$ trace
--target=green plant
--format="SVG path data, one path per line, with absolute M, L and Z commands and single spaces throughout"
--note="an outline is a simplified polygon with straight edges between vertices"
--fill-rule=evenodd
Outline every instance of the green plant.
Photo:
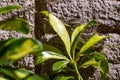
M 0 80 L 43 80 L 43 78 L 35 74 L 33 74 L 29 71 L 25 69 L 17 68 L 19 69 L 15 68 L 13 68 L 10 66 L 14 64 L 13 63 L 24 57 L 26 55 L 30 53 L 34 53 L 38 52 L 37 53 L 42 51 L 42 46 L 41 42 L 38 41 L 38 40 L 30 38 L 11 38 L 7 40 L 4 40 L 0 41 L 0 46 L 1 44 L 0 49 Z M 0 29 L 5 30 L 7 30 L 21 32 L 24 34 L 28 34 L 30 30 L 29 29 L 30 25 L 29 27 L 28 21 L 21 18 L 13 18 L 15 19 L 11 19 L 0 22 Z M 10 5 L 8 6 L 7 6 L 0 8 L 0 14 L 4 14 L 13 10 L 20 9 L 21 7 L 17 5 Z
M 52 27 L 54 30 L 56 32 L 63 42 L 65 46 L 66 52 L 67 53 L 62 53 L 61 51 L 56 48 L 52 46 L 47 45 L 43 45 L 45 49 L 44 50 L 46 51 L 42 51 L 36 59 L 36 65 L 40 64 L 47 60 L 52 59 L 57 59 L 59 60 L 55 62 L 52 67 L 53 72 L 58 73 L 62 73 L 69 71 L 75 72 L 78 80 L 83 80 L 83 79 L 79 71 L 81 67 L 82 68 L 86 68 L 90 66 L 92 66 L 99 69 L 102 75 L 101 78 L 101 80 L 105 80 L 104 79 L 107 75 L 109 70 L 108 69 L 108 62 L 104 55 L 99 52 L 93 50 L 92 52 L 91 50 L 89 49 L 101 40 L 107 37 L 108 36 L 101 36 L 97 33 L 90 37 L 82 46 L 79 50 L 80 51 L 76 51 L 76 48 L 79 41 L 79 39 L 81 35 L 88 25 L 96 26 L 99 24 L 94 20 L 91 21 L 87 24 L 83 24 L 80 26 L 76 27 L 71 36 L 70 38 L 69 35 L 64 25 L 58 18 L 51 14 L 46 11 L 42 11 L 41 13 L 45 14 L 49 19 L 49 21 L 52 26 Z M 64 80 L 73 79 L 73 77 L 69 76 L 66 77 L 64 74 L 63 75 L 55 77 L 55 79 L 53 80 Z M 63 55 L 65 54 L 69 55 L 67 56 Z M 74 79 L 76 79 L 75 76 Z M 88 60 L 85 60 L 86 59 Z

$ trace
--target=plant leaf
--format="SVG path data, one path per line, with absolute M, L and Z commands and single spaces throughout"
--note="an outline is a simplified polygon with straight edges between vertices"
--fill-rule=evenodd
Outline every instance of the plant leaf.
M 24 80 L 45 80 L 43 78 L 37 75 L 32 75 L 34 76 L 30 76 L 26 79 Z
M 60 50 L 53 46 L 45 44 L 43 44 L 43 51 L 50 51 L 55 52 L 61 54 L 63 53 L 60 51 Z
M 19 70 L 15 70 L 14 72 L 19 79 L 23 79 L 27 77 L 30 73 L 30 72 L 24 69 L 17 69 Z
M 70 38 L 68 33 L 64 25 L 58 18 L 51 14 L 49 14 L 49 17 L 50 23 L 52 26 L 54 30 L 59 36 L 62 40 L 65 46 L 69 56 L 70 56 Z M 43 13 L 43 12 L 42 11 L 42 13 Z M 45 13 L 46 15 L 46 12 Z M 48 14 L 48 13 L 47 12 L 47 14 Z
M 57 76 L 57 78 L 56 76 L 54 80 L 70 80 L 68 79 L 73 80 L 74 80 L 74 77 L 72 76 Z
M 36 59 L 35 65 L 36 63 L 36 65 L 41 63 L 49 59 L 61 59 L 66 60 L 67 59 L 64 55 L 57 53 L 49 51 L 44 51 L 40 53 Z
M 10 79 L 2 77 L 3 76 L 0 76 L 0 80 L 10 80 Z
M 6 13 L 11 11 L 14 10 L 20 9 L 21 7 L 17 5 L 10 5 L 0 8 L 0 14 Z
M 69 62 L 70 61 L 63 60 L 65 61 L 59 61 L 54 63 L 52 69 L 54 72 L 58 72 L 62 71 L 62 69 L 66 67 Z
M 30 30 L 29 27 L 30 29 L 30 27 L 27 21 L 23 19 L 19 18 L 15 18 L 13 19 L 8 20 L 1 22 L 0 23 L 0 29 L 5 30 L 16 31 L 21 32 L 25 34 L 28 34 Z
M 75 50 L 77 46 L 79 39 L 80 36 L 83 31 L 87 25 L 83 24 L 83 25 L 76 27 L 72 34 L 71 39 L 71 48 L 72 52 L 71 50 L 73 56 L 75 54 Z
M 90 66 L 92 66 L 98 68 L 100 67 L 100 62 L 98 62 L 93 58 L 83 63 L 80 67 L 81 68 L 86 68 Z
M 93 46 L 101 40 L 107 37 L 108 36 L 99 36 L 97 33 L 95 34 L 88 39 L 88 41 L 86 41 L 80 50 L 76 57 L 76 60 L 79 58 L 80 54 L 84 52 L 88 49 Z
M 0 55 L 2 54 L 4 56 L 0 56 L 1 57 L 0 63 L 2 64 L 6 63 L 6 65 L 8 65 L 14 61 L 15 61 L 22 58 L 23 57 L 28 54 L 34 52 L 40 52 L 42 49 L 42 44 L 38 41 L 34 39 L 30 38 L 20 38 L 22 39 L 17 39 L 13 41 L 8 45 L 2 48 L 1 52 L 0 50 Z M 10 42 L 8 39 L 8 44 Z
M 3 69 L 5 68 L 0 68 L 0 71 L 6 75 L 13 78 L 17 78 L 16 77 L 13 72 L 12 74 L 12 71 L 14 70 L 10 69 L 5 69 L 7 68 Z
M 94 52 L 94 55 L 92 57 L 96 59 L 98 61 L 100 61 L 100 70 L 102 74 L 102 77 L 104 77 L 108 75 L 109 71 L 109 67 L 108 62 L 105 56 L 100 53 L 96 52 Z

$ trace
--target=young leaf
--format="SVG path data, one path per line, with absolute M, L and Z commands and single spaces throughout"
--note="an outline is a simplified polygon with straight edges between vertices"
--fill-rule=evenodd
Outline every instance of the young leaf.
M 57 53 L 49 51 L 44 51 L 40 53 L 36 59 L 35 65 L 36 63 L 36 65 L 41 63 L 49 59 L 61 59 L 66 60 L 67 59 L 64 55 Z
M 4 56 L 0 56 L 1 58 L 0 62 L 1 64 L 8 63 L 5 65 L 9 65 L 11 61 L 12 62 L 22 58 L 23 57 L 28 54 L 34 52 L 40 52 L 42 49 L 42 44 L 38 41 L 34 39 L 28 38 L 20 38 L 22 39 L 17 39 L 8 45 L 1 49 L 3 50 L 0 51 L 0 55 L 1 54 Z
M 98 68 L 100 67 L 100 62 L 98 62 L 93 58 L 83 63 L 79 68 L 86 68 L 90 66 L 92 66 Z
M 21 7 L 17 5 L 10 5 L 0 8 L 0 14 L 3 14 L 11 11 L 14 10 L 20 9 Z
M 58 72 L 62 71 L 62 69 L 66 67 L 69 62 L 70 61 L 63 60 L 65 61 L 59 61 L 54 63 L 52 69 L 54 72 Z
M 95 34 L 88 39 L 88 41 L 86 41 L 80 50 L 76 57 L 76 59 L 78 59 L 81 53 L 82 53 L 88 49 L 89 48 L 93 46 L 101 40 L 107 37 L 108 36 L 99 36 L 97 33 Z
M 72 52 L 71 50 L 73 56 L 74 54 L 75 56 L 75 50 L 77 46 L 80 35 L 83 31 L 87 25 L 83 24 L 83 25 L 76 27 L 72 34 L 71 39 L 71 48 Z
M 65 46 L 69 56 L 70 58 L 70 38 L 68 33 L 64 25 L 58 18 L 51 14 L 49 14 L 49 17 L 48 15 L 50 22 L 50 23 L 52 26 L 54 30 L 59 36 L 62 40 Z M 43 13 L 43 12 L 42 11 L 42 13 Z M 46 12 L 45 13 L 46 15 Z
M 23 19 L 19 18 L 14 18 L 16 19 L 5 20 L 7 21 L 0 22 L 0 29 L 5 30 L 16 31 L 21 32 L 25 34 L 28 34 L 30 30 L 29 27 L 30 29 L 30 27 L 27 21 Z

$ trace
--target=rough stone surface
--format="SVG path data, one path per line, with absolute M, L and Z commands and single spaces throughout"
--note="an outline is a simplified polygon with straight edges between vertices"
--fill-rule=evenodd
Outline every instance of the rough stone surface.
M 120 2 L 119 0 L 43 0 L 45 1 L 40 0 L 36 0 L 35 2 L 36 6 L 36 11 L 39 12 L 43 10 L 47 10 L 52 13 L 64 22 L 71 25 L 71 28 L 76 27 L 74 26 L 79 25 L 82 23 L 86 23 L 90 20 L 92 19 L 96 19 L 100 24 L 98 28 L 89 28 L 87 32 L 90 33 L 94 31 L 94 32 L 98 32 L 103 34 L 112 36 L 111 38 L 107 39 L 103 42 L 103 49 L 102 51 L 108 59 L 110 66 L 110 72 L 108 78 L 105 80 L 120 80 L 120 46 L 119 48 L 120 40 Z M 51 44 L 55 42 L 55 39 L 51 42 L 51 38 L 53 38 L 55 33 L 54 32 L 48 23 L 47 18 L 44 16 L 40 14 L 36 13 L 35 22 L 36 27 L 35 28 L 35 36 L 42 41 L 47 43 Z M 99 71 L 96 71 L 94 75 L 89 77 L 88 80 L 99 80 L 100 78 Z M 60 45 L 59 41 L 55 43 L 55 45 Z M 50 40 L 51 43 L 49 43 Z M 46 36 L 47 34 L 47 38 Z M 49 35 L 49 39 L 48 37 Z
M 2 15 L 0 15 L 0 21 L 2 21 L 10 18 L 17 17 L 27 19 L 31 27 L 31 30 L 29 34 L 28 35 L 24 35 L 24 34 L 13 31 L 6 31 L 0 30 L 0 40 L 7 39 L 11 37 L 19 37 L 17 38 L 24 37 L 32 37 L 30 38 L 34 37 L 34 17 L 35 7 L 34 0 L 0 0 L 0 7 L 4 7 L 5 6 L 14 4 L 22 6 L 22 9 L 13 11 L 9 13 Z M 18 65 L 15 65 L 21 67 L 24 65 L 24 68 L 26 65 L 26 68 L 32 69 L 34 68 L 33 57 L 34 56 L 28 56 L 26 57 L 22 60 L 18 62 Z

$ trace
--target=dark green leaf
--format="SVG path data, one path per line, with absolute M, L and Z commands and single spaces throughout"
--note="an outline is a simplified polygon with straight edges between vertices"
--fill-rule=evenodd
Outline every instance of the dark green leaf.
M 43 51 L 50 51 L 62 54 L 62 52 L 60 50 L 53 46 L 45 44 L 43 44 Z
M 96 52 L 94 52 L 94 54 L 95 55 L 91 56 L 100 62 L 100 70 L 103 76 L 104 77 L 108 75 L 109 71 L 109 67 L 108 62 L 105 56 L 100 53 Z
M 32 75 L 34 76 L 31 76 L 24 80 L 45 80 L 43 78 L 37 75 Z
M 13 18 L 15 19 L 11 19 L 1 22 L 0 23 L 0 29 L 5 30 L 16 31 L 21 32 L 25 34 L 28 34 L 30 30 L 29 27 L 30 29 L 30 27 L 27 21 L 23 19 L 19 18 Z
M 14 70 L 10 69 L 5 69 L 7 68 L 3 69 L 5 68 L 0 68 L 0 71 L 6 75 L 13 78 L 17 78 L 16 77 L 12 71 Z
M 36 63 L 36 65 L 41 63 L 49 59 L 62 59 L 66 60 L 67 59 L 64 55 L 57 53 L 49 51 L 44 51 L 40 53 L 36 59 L 35 65 Z
M 59 61 L 54 63 L 52 69 L 54 72 L 58 72 L 62 71 L 62 69 L 66 67 L 69 62 L 70 61 L 63 60 L 65 61 Z
M 14 10 L 20 9 L 21 7 L 17 5 L 10 5 L 0 8 L 0 14 L 6 13 L 11 11 Z

